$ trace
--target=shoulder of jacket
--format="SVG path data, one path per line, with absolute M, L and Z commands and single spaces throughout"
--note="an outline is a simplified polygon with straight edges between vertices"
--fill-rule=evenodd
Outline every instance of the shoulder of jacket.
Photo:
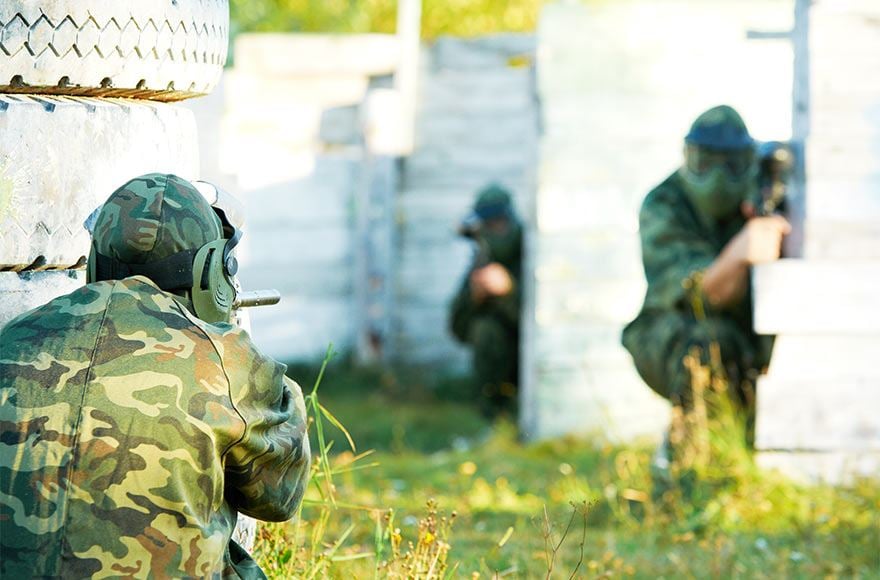
M 81 286 L 66 294 L 53 298 L 45 303 L 23 313 L 14 318 L 0 328 L 0 332 L 6 333 L 21 325 L 26 325 L 38 320 L 44 322 L 49 318 L 60 316 L 82 316 L 90 313 L 101 312 L 105 309 L 115 286 L 114 281 L 105 281 Z
M 642 211 L 660 206 L 675 206 L 680 204 L 684 195 L 683 184 L 680 175 L 676 171 L 651 190 L 645 198 L 642 205 Z

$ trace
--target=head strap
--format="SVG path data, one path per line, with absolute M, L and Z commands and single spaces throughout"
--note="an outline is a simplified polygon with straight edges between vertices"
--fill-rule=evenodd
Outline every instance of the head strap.
M 142 264 L 129 264 L 98 253 L 94 252 L 96 280 L 120 280 L 132 276 L 139 275 L 147 277 L 163 290 L 170 291 L 188 289 L 192 287 L 192 266 L 197 250 L 185 250 L 158 261 Z

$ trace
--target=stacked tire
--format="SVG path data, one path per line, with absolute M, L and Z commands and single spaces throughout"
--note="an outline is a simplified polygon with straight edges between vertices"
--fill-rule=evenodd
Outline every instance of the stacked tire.
M 209 93 L 219 81 L 227 56 L 229 21 L 228 0 L 3 0 L 0 4 L 0 326 L 25 311 L 83 284 L 90 237 L 83 223 L 113 190 L 137 175 L 155 171 L 174 173 L 193 180 L 199 176 L 198 134 L 192 112 L 168 103 Z
M 199 171 L 196 127 L 191 112 L 165 103 L 210 93 L 222 73 L 228 46 L 228 0 L 4 0 L 0 5 L 0 326 L 22 312 L 80 283 L 90 240 L 82 222 L 114 189 L 132 177 L 151 171 L 171 172 L 195 179 Z

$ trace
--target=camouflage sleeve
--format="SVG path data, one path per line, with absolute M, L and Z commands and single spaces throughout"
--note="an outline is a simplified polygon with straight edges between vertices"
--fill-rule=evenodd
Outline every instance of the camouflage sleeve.
M 644 266 L 648 289 L 645 307 L 667 310 L 674 309 L 685 303 L 687 295 L 686 285 L 695 273 L 702 272 L 710 266 L 716 258 L 716 253 L 712 245 L 681 222 L 674 206 L 648 197 L 640 213 L 640 231 Z
M 477 313 L 478 307 L 471 298 L 470 283 L 470 270 L 469 270 L 450 306 L 449 321 L 449 326 L 452 333 L 459 341 L 467 343 L 470 326 Z
M 307 435 L 306 414 L 301 388 L 284 374 L 287 367 L 260 353 L 243 330 L 236 328 L 223 336 L 223 361 L 230 383 L 230 396 L 235 408 L 245 423 L 244 435 L 227 451 L 225 458 L 226 498 L 236 510 L 255 518 L 268 521 L 283 521 L 291 518 L 299 507 L 307 484 L 310 464 L 310 448 Z

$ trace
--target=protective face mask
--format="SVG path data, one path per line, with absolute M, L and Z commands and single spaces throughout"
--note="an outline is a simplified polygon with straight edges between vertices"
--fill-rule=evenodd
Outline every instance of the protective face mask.
M 680 173 L 685 183 L 685 189 L 689 199 L 701 213 L 715 220 L 722 220 L 736 214 L 745 200 L 752 199 L 756 186 L 757 166 L 752 167 L 736 178 L 723 166 L 718 165 L 700 173 L 694 172 L 686 166 L 681 169 Z

